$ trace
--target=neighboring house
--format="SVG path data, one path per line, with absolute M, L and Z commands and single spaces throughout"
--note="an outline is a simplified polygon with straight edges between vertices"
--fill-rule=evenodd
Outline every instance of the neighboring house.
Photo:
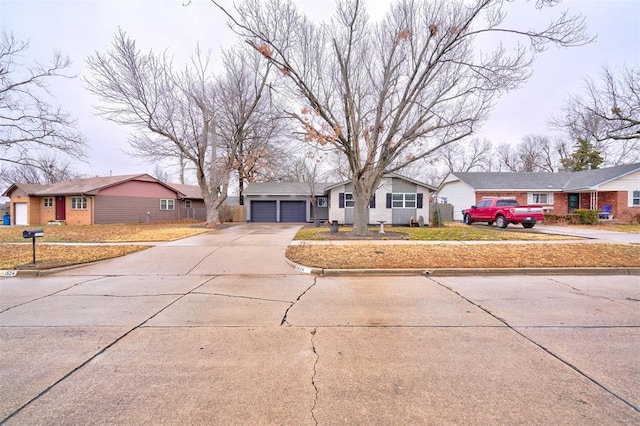
M 189 189 L 181 186 L 180 190 L 173 186 L 161 182 L 147 174 L 101 177 L 71 180 L 48 185 L 34 185 L 14 183 L 2 195 L 10 198 L 10 207 L 11 225 L 38 225 L 57 220 L 70 224 L 97 224 L 154 222 L 183 219 L 188 217 L 189 209 L 194 210 L 204 203 L 199 190 Z
M 314 219 L 310 199 L 310 186 L 304 183 L 289 183 L 269 182 L 267 183 L 252 183 L 244 191 L 247 220 L 254 222 L 309 222 Z M 436 188 L 397 174 L 389 174 L 384 176 L 370 203 L 368 223 L 375 224 L 380 221 L 398 225 L 408 225 L 410 216 L 417 220 L 421 215 L 426 223 L 429 219 L 429 205 L 430 195 Z M 336 221 L 341 224 L 353 224 L 353 185 L 351 181 L 333 184 L 322 183 L 315 186 L 314 191 L 318 205 L 315 219 L 323 221 Z
M 601 211 L 605 210 L 605 206 L 610 206 L 613 217 L 632 218 L 640 213 L 640 164 L 630 164 L 606 168 L 575 172 L 560 172 L 556 173 L 538 172 L 527 173 L 495 172 L 451 172 L 438 187 L 438 195 L 454 206 L 454 220 L 463 220 L 462 211 L 487 196 L 515 196 L 520 204 L 533 204 L 542 205 L 547 213 L 562 215 L 569 213 L 577 208 L 590 209 Z

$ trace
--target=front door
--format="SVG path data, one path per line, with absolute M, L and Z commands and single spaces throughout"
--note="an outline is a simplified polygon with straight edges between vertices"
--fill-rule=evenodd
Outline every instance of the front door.
M 57 196 L 56 199 L 56 208 L 55 206 L 56 214 L 56 220 L 66 220 L 66 212 L 65 197 L 63 196 Z
M 576 193 L 573 193 L 568 195 L 568 213 L 571 213 L 574 209 L 578 209 L 580 206 L 580 194 Z

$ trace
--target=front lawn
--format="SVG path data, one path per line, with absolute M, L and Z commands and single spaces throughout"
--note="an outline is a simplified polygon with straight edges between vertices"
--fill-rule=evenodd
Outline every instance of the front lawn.
M 211 231 L 195 222 L 181 221 L 168 223 L 96 225 L 55 225 L 33 226 L 10 226 L 0 227 L 0 270 L 23 268 L 33 268 L 44 269 L 85 263 L 122 256 L 148 248 L 150 245 L 130 244 L 117 244 L 122 243 L 156 242 L 171 241 Z M 32 265 L 32 252 L 31 239 L 22 238 L 22 232 L 28 229 L 43 229 L 44 236 L 36 239 L 36 266 Z M 112 243 L 109 245 L 84 245 L 87 243 Z M 82 243 L 83 245 L 63 245 L 54 243 Z
M 570 240 L 576 238 L 566 236 L 538 234 L 518 226 L 512 225 L 506 229 L 499 229 L 494 227 L 479 225 L 470 226 L 458 223 L 447 223 L 446 227 L 439 228 L 429 227 L 397 227 L 385 226 L 385 231 L 391 234 L 387 237 L 377 233 L 380 227 L 373 227 L 369 228 L 375 239 L 403 239 L 417 241 L 505 241 L 522 240 L 529 241 L 552 240 Z M 349 234 L 352 228 L 340 226 L 338 233 L 330 234 L 328 227 L 308 228 L 303 228 L 295 236 L 294 240 L 329 240 L 352 239 Z

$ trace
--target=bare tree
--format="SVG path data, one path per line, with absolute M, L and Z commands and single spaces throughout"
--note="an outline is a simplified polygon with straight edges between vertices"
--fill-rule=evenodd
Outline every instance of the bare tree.
M 487 139 L 471 138 L 452 143 L 444 146 L 435 153 L 436 158 L 443 161 L 448 172 L 491 171 L 493 152 L 493 147 L 491 141 Z
M 606 67 L 602 70 L 599 80 L 587 79 L 585 93 L 569 97 L 565 104 L 562 117 L 556 118 L 553 122 L 556 127 L 567 132 L 571 139 L 587 141 L 593 144 L 595 149 L 602 153 L 606 164 L 620 164 L 634 162 L 640 160 L 640 64 L 633 67 L 626 67 L 616 72 Z
M 153 176 L 160 181 L 166 183 L 168 183 L 170 179 L 169 178 L 169 173 L 167 172 L 165 167 L 158 163 L 154 166 Z M 183 184 L 185 182 L 179 182 Z
M 497 147 L 496 152 L 500 169 L 503 167 L 512 172 L 555 172 L 561 167 L 560 154 L 563 146 L 557 142 L 554 143 L 551 138 L 545 135 L 526 135 L 519 144 L 515 145 L 506 144 L 502 144 Z
M 70 60 L 58 51 L 54 52 L 50 62 L 27 64 L 22 61 L 29 46 L 27 42 L 16 40 L 13 34 L 2 31 L 0 38 L 0 164 L 24 166 L 26 171 L 39 167 L 42 159 L 47 158 L 46 152 L 57 152 L 80 159 L 84 156 L 85 141 L 83 135 L 75 129 L 75 121 L 59 107 L 47 103 L 47 98 L 53 97 L 48 89 L 48 82 L 56 78 L 74 78 L 65 73 L 71 66 Z M 48 170 L 44 168 L 41 177 L 45 176 Z
M 236 48 L 223 53 L 225 73 L 216 86 L 217 100 L 216 113 L 221 139 L 228 152 L 233 153 L 233 167 L 238 177 L 239 196 L 241 205 L 244 201 L 242 196 L 245 182 L 254 182 L 260 180 L 270 180 L 277 176 L 285 157 L 282 139 L 287 123 L 278 113 L 278 98 L 267 84 L 271 66 L 261 61 L 261 55 L 256 51 Z
M 61 158 L 50 151 L 49 153 L 39 154 L 32 158 L 26 159 L 19 164 L 12 164 L 0 166 L 0 185 L 4 184 L 8 186 L 14 183 L 38 184 L 47 185 L 81 177 L 73 168 L 70 160 Z
M 174 159 L 183 167 L 187 163 L 192 166 L 203 195 L 207 212 L 207 223 L 214 226 L 218 221 L 218 210 L 225 200 L 239 145 L 244 135 L 226 127 L 225 115 L 217 110 L 222 105 L 234 106 L 240 104 L 222 89 L 226 80 L 218 82 L 209 70 L 209 57 L 197 48 L 190 61 L 182 71 L 176 71 L 169 57 L 152 53 L 142 53 L 131 39 L 121 30 L 116 36 L 111 49 L 105 53 L 97 52 L 88 58 L 87 64 L 92 73 L 92 79 L 86 79 L 87 88 L 104 102 L 96 110 L 108 120 L 133 127 L 134 131 L 130 139 L 133 154 L 150 161 Z M 255 110 L 265 85 L 266 76 L 259 81 L 259 89 L 238 114 L 238 124 L 244 127 Z
M 316 24 L 298 12 L 293 3 L 280 0 L 248 0 L 235 7 L 233 14 L 212 0 L 230 19 L 233 29 L 280 71 L 281 79 L 289 84 L 290 102 L 300 109 L 288 111 L 305 131 L 308 141 L 322 146 L 333 145 L 347 160 L 354 187 L 354 233 L 366 234 L 369 202 L 383 175 L 398 170 L 419 159 L 429 156 L 440 147 L 467 137 L 486 116 L 496 96 L 521 85 L 529 76 L 529 67 L 535 54 L 551 43 L 563 46 L 580 45 L 591 41 L 584 33 L 584 19 L 563 14 L 547 27 L 540 30 L 526 30 L 502 26 L 510 2 L 495 0 L 479 0 L 472 3 L 460 0 L 401 0 L 393 4 L 385 18 L 378 23 L 370 22 L 362 0 L 338 1 L 336 14 L 330 24 Z M 530 48 L 517 42 L 511 50 L 504 47 L 501 39 L 527 39 Z M 475 46 L 479 43 L 494 43 L 494 50 L 480 52 Z M 540 7 L 554 5 L 556 0 L 539 0 L 536 4 Z

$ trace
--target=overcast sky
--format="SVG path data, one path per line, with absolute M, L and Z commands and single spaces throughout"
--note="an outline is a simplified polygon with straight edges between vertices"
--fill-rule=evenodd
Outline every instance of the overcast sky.
M 168 51 L 176 55 L 176 64 L 189 55 L 199 41 L 201 48 L 211 49 L 214 55 L 238 41 L 226 27 L 225 18 L 209 0 L 193 0 L 187 8 L 178 0 L 0 0 L 0 29 L 12 31 L 17 39 L 30 41 L 28 56 L 44 61 L 49 58 L 53 49 L 58 48 L 74 62 L 73 73 L 86 76 L 85 59 L 95 51 L 106 51 L 120 26 L 143 50 Z M 548 22 L 562 10 L 585 14 L 590 33 L 599 37 L 592 45 L 568 49 L 551 48 L 539 56 L 533 68 L 534 74 L 524 87 L 502 97 L 477 136 L 492 140 L 495 144 L 519 142 L 526 134 L 549 134 L 548 119 L 559 113 L 567 94 L 581 92 L 586 76 L 596 76 L 604 65 L 614 68 L 638 63 L 640 59 L 640 0 L 566 0 L 558 6 L 543 12 L 534 9 L 534 1 L 516 0 L 514 12 L 510 17 L 527 27 L 533 22 Z M 78 120 L 79 128 L 87 137 L 90 146 L 88 164 L 77 164 L 75 168 L 86 175 L 110 175 L 152 172 L 153 166 L 141 163 L 122 152 L 127 146 L 127 130 L 93 115 L 91 106 L 97 103 L 96 99 L 83 89 L 82 79 L 58 81 L 52 88 L 58 103 Z M 297 0 L 301 9 L 317 19 L 328 19 L 334 8 L 334 0 Z M 379 19 L 387 9 L 387 1 L 368 1 L 370 14 Z

